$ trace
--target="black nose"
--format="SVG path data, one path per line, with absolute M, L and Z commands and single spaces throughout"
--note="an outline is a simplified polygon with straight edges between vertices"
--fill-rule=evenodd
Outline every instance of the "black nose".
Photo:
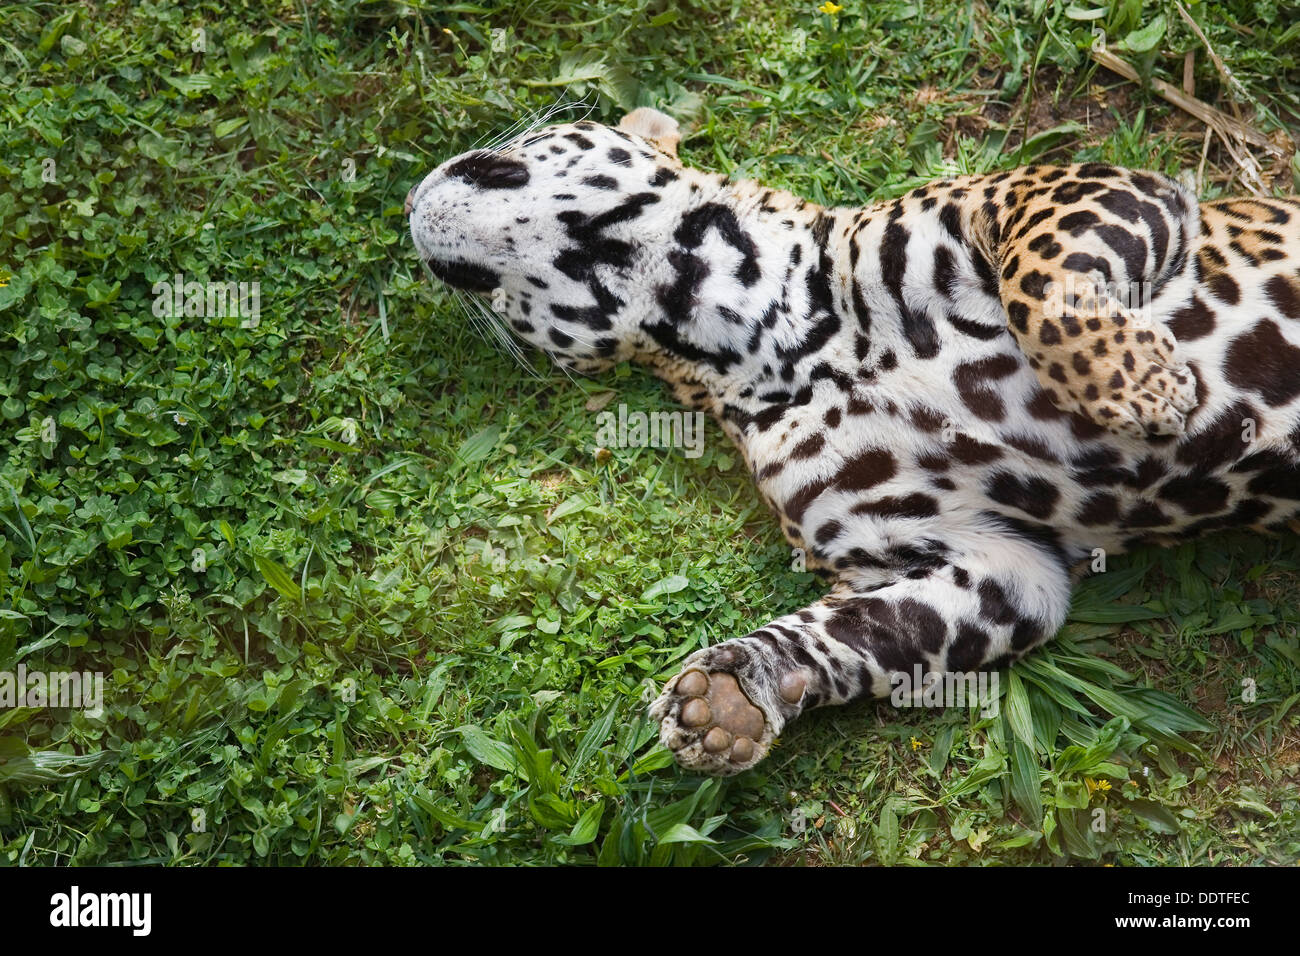
M 523 187 L 529 181 L 529 174 L 525 164 L 517 160 L 487 151 L 471 153 L 453 163 L 446 171 L 449 176 L 463 179 L 475 186 L 492 189 L 509 189 Z
M 404 215 L 409 218 L 414 203 L 414 199 L 417 187 L 413 186 L 409 191 L 406 197 L 404 207 Z

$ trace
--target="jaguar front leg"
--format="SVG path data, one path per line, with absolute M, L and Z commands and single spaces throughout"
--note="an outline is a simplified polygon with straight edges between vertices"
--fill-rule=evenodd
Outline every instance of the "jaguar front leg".
M 911 679 L 918 664 L 923 673 L 964 672 L 1000 667 L 1055 633 L 1064 618 L 1070 590 L 1064 565 L 1038 554 L 1028 561 L 1013 556 L 1034 551 L 1033 546 L 1017 543 L 1000 550 L 995 561 L 986 553 L 936 569 L 924 577 L 905 578 L 883 586 L 865 587 L 845 580 L 823 599 L 750 634 L 693 653 L 649 709 L 660 726 L 660 739 L 683 767 L 716 775 L 736 774 L 759 763 L 788 722 L 810 708 L 890 695 L 899 673 Z
M 1122 170 L 1100 164 L 1084 164 L 1037 176 L 1002 176 L 968 200 L 969 219 L 977 244 L 998 269 L 999 294 L 1008 317 L 1008 325 L 1051 400 L 1059 409 L 1079 414 L 1116 433 L 1137 437 L 1181 434 L 1198 399 L 1195 375 L 1183 360 L 1165 320 L 1188 302 L 1199 227 L 1196 197 L 1162 175 Z
M 1180 358 L 1175 337 L 1151 315 L 1151 303 L 1126 301 L 1098 269 L 1085 275 L 1066 269 L 1042 266 L 1023 275 L 1004 270 L 1003 295 L 1010 324 L 1049 398 L 1062 410 L 1081 414 L 1111 431 L 1133 437 L 1182 434 L 1187 415 L 1197 403 L 1195 374 Z M 1026 292 L 1043 290 L 1043 298 L 1035 299 Z

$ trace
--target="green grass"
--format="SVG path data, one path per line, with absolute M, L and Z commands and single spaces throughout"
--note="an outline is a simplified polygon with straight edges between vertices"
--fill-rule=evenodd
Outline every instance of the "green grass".
M 1202 128 L 1138 88 L 1088 67 L 1089 28 L 1102 23 L 1114 43 L 1164 16 L 1167 32 L 1128 59 L 1177 85 L 1195 36 L 1166 4 L 870 3 L 822 15 L 811 2 L 435 4 L 337 0 L 177 5 L 123 2 L 0 4 L 0 425 L 0 668 L 103 670 L 108 688 L 102 717 L 53 708 L 0 709 L 0 862 L 12 864 L 831 863 L 1280 863 L 1300 860 L 1300 541 L 1233 535 L 1117 560 L 1084 587 L 1060 639 L 1006 676 L 1002 713 L 898 711 L 872 702 L 799 720 L 759 770 L 721 783 L 676 772 L 643 716 L 646 694 L 695 648 L 741 634 L 815 598 L 819 583 L 798 570 L 737 457 L 711 425 L 704 455 L 624 448 L 597 462 L 590 401 L 611 389 L 636 409 L 672 408 L 660 386 L 638 369 L 572 383 L 535 358 L 527 371 L 474 331 L 460 308 L 422 278 L 400 215 L 405 191 L 435 164 L 558 100 L 583 100 L 606 122 L 637 105 L 657 105 L 691 124 L 681 152 L 688 163 L 792 189 L 818 202 L 868 202 L 948 172 L 1097 157 L 1174 173 L 1200 167 Z M 1231 96 L 1203 51 L 1196 57 L 1196 93 L 1271 132 L 1300 118 L 1300 27 L 1295 3 L 1188 4 L 1245 91 Z M 261 323 L 153 316 L 153 283 L 178 272 L 196 280 L 261 282 Z M 1230 188 L 1231 159 L 1212 143 L 1203 193 Z M 1295 189 L 1300 165 L 1265 166 L 1279 189 Z

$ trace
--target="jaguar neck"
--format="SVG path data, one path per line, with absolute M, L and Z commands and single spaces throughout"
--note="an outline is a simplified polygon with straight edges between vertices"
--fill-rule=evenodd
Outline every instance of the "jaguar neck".
M 849 288 L 831 244 L 840 210 L 828 209 L 786 193 L 745 182 L 731 183 L 724 181 L 692 193 L 693 201 L 674 232 L 660 272 L 667 278 L 655 288 L 653 309 L 641 325 L 636 359 L 675 386 L 678 396 L 693 406 L 741 417 L 762 413 L 765 407 L 800 400 L 823 370 L 812 359 L 843 326 L 844 320 L 836 308 L 836 290 Z

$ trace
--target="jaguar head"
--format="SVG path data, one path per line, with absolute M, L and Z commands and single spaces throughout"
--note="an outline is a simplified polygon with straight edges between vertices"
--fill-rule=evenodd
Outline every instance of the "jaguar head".
M 561 365 L 585 373 L 597 372 L 632 356 L 637 320 L 654 306 L 647 276 L 664 257 L 674 223 L 672 198 L 685 187 L 676 149 L 680 136 L 677 122 L 659 111 L 643 108 L 628 114 L 615 128 L 587 121 L 550 126 L 528 132 L 495 149 L 470 151 L 445 161 L 411 190 L 405 203 L 416 253 L 436 277 L 451 286 L 487 298 L 491 308 L 522 339 L 546 352 Z

